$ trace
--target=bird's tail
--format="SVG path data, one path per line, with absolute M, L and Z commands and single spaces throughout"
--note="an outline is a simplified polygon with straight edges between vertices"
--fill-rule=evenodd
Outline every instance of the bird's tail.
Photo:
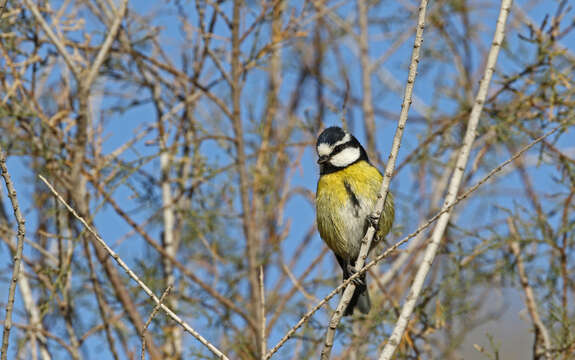
M 356 307 L 362 314 L 368 314 L 371 308 L 370 299 L 368 291 L 367 286 L 356 286 L 352 297 L 344 313 L 344 316 L 352 315 Z

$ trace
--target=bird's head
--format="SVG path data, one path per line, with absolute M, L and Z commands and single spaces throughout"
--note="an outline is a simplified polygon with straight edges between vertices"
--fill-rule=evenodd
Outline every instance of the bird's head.
M 334 126 L 325 129 L 319 136 L 317 141 L 316 148 L 319 157 L 317 162 L 320 166 L 320 174 L 325 174 L 342 169 L 360 160 L 367 160 L 367 154 L 357 139 L 351 134 L 338 127 Z

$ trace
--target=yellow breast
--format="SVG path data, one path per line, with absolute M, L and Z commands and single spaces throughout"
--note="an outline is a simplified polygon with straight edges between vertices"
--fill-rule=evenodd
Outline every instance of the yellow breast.
M 322 238 L 335 253 L 342 257 L 353 257 L 359 250 L 360 242 L 363 235 L 366 216 L 373 211 L 382 180 L 382 176 L 377 169 L 365 161 L 360 161 L 339 171 L 323 175 L 319 178 L 316 196 L 316 210 L 318 229 Z M 390 222 L 387 232 L 392 227 Z M 388 209 L 388 200 L 386 206 L 386 213 Z M 391 221 L 393 221 L 393 214 L 391 214 Z

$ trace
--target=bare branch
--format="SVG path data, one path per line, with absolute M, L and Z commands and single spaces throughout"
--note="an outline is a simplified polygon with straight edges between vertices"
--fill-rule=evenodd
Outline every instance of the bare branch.
M 2 147 L 0 147 L 0 169 L 9 197 L 17 224 L 18 231 L 17 236 L 17 246 L 13 256 L 13 271 L 9 287 L 8 298 L 6 305 L 6 314 L 4 324 L 4 329 L 2 338 L 1 359 L 6 360 L 8 351 L 10 333 L 12 325 L 12 315 L 16 289 L 20 274 L 23 249 L 26 229 L 25 228 L 25 220 L 20 210 L 16 192 L 6 165 L 6 159 Z
M 382 221 L 381 216 L 385 215 L 384 211 L 384 205 L 386 201 L 390 184 L 394 169 L 407 119 L 420 57 L 420 51 L 423 40 L 423 33 L 425 25 L 425 19 L 427 4 L 427 0 L 422 0 L 419 7 L 417 27 L 410 63 L 407 82 L 404 94 L 401 111 L 384 175 L 378 199 L 375 208 L 374 215 Z M 350 284 L 345 290 L 337 307 L 330 320 L 323 349 L 321 355 L 322 359 L 329 359 L 332 347 L 336 329 L 347 306 L 353 295 L 355 288 L 355 284 Z M 363 237 L 359 255 L 355 265 L 355 270 L 360 272 L 365 262 L 374 236 L 376 231 L 374 227 L 370 226 Z
M 72 59 L 70 55 L 67 51 L 65 46 L 63 42 L 52 30 L 44 18 L 35 4 L 30 0 L 22 0 L 30 10 L 44 31 L 52 42 L 56 47 L 64 59 L 70 70 L 74 76 L 76 80 L 80 80 L 81 71 Z
M 451 179 L 443 208 L 448 208 L 456 200 L 463 175 L 476 134 L 476 130 L 496 63 L 499 51 L 503 41 L 506 21 L 512 4 L 512 0 L 502 0 L 493 42 L 490 49 L 484 74 L 472 109 L 463 143 L 457 159 L 454 172 Z M 431 267 L 450 217 L 450 212 L 446 211 L 441 215 L 435 228 L 421 264 L 408 295 L 394 329 L 380 356 L 380 360 L 389 360 L 393 355 L 402 337 L 408 322 L 414 309 L 426 277 Z
M 98 73 L 101 66 L 106 58 L 115 38 L 118 34 L 120 27 L 122 21 L 126 13 L 128 0 L 122 0 L 120 7 L 116 14 L 116 17 L 109 30 L 108 34 L 97 55 L 95 60 L 91 67 L 89 72 L 82 85 L 86 90 L 90 88 Z

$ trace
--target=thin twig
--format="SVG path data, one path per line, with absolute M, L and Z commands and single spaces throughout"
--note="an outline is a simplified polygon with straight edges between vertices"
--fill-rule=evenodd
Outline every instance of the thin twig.
M 51 357 L 47 347 L 47 338 L 41 333 L 43 327 L 39 310 L 37 305 L 33 298 L 32 291 L 28 277 L 25 272 L 21 272 L 19 279 L 19 291 L 26 311 L 29 317 L 31 325 L 31 328 L 37 328 L 33 331 L 29 331 L 28 335 L 31 339 L 32 347 L 34 342 L 34 338 L 37 337 L 40 345 L 40 354 L 43 360 L 50 360 Z M 30 239 L 25 238 L 25 243 L 30 245 L 39 251 L 44 251 L 43 255 L 45 255 L 51 261 L 57 262 L 53 255 L 47 252 L 41 247 Z M 12 238 L 18 234 L 7 226 L 1 225 L 0 223 L 0 232 L 5 232 L 1 235 Z M 15 247 L 10 242 L 9 247 Z M 24 256 L 23 256 L 24 263 L 26 260 Z
M 279 350 L 308 319 L 334 296 L 354 280 L 360 276 L 382 260 L 392 254 L 397 248 L 416 236 L 426 229 L 444 214 L 449 211 L 456 205 L 467 198 L 481 186 L 508 165 L 544 139 L 558 131 L 563 126 L 559 126 L 555 128 L 539 137 L 524 147 L 510 158 L 496 167 L 474 185 L 463 193 L 452 203 L 445 207 L 417 229 L 387 249 L 364 266 L 362 269 L 351 276 L 334 289 L 298 321 L 266 355 L 266 359 L 270 359 L 273 354 Z
M 147 330 L 152 320 L 160 309 L 160 304 L 163 304 L 164 300 L 171 290 L 172 289 L 172 285 L 170 283 L 166 289 L 161 296 L 159 300 L 159 303 L 155 306 L 153 310 L 149 316 L 142 330 L 142 336 L 141 334 L 142 339 L 141 354 L 141 360 L 145 360 L 145 349 L 146 343 L 145 336 L 147 332 Z
M 110 351 L 114 360 L 118 360 L 119 358 L 116 349 L 115 342 L 112 331 L 112 323 L 108 314 L 113 313 L 107 303 L 101 286 L 99 281 L 90 250 L 90 244 L 87 237 L 82 237 L 82 241 L 85 255 L 88 263 L 90 278 L 100 313 L 106 338 L 108 342 Z M 59 207 L 57 203 L 55 204 Z
M 476 134 L 476 130 L 497 60 L 498 54 L 503 41 L 506 21 L 512 4 L 512 0 L 502 0 L 493 41 L 488 56 L 485 70 L 470 116 L 462 147 L 459 153 L 443 207 L 444 209 L 450 206 L 456 200 L 463 175 Z M 379 360 L 389 360 L 393 355 L 402 337 L 408 322 L 411 317 L 426 277 L 435 257 L 450 217 L 450 211 L 446 211 L 441 216 L 432 234 L 431 239 L 421 263 L 394 329 L 380 356 Z
M 420 55 L 420 51 L 423 40 L 423 33 L 425 25 L 425 17 L 427 5 L 427 0 L 422 0 L 420 4 L 419 9 L 416 33 L 409 69 L 407 83 L 405 88 L 401 111 L 386 168 L 375 208 L 374 215 L 381 220 L 382 212 L 385 217 L 384 207 L 387 197 L 390 184 L 399 150 L 404 129 L 407 121 Z M 347 306 L 353 295 L 355 289 L 355 285 L 351 283 L 346 289 L 337 307 L 330 320 L 324 344 L 321 355 L 321 359 L 329 359 L 332 347 L 336 329 Z M 365 263 L 374 235 L 376 231 L 374 227 L 370 226 L 363 238 L 358 258 L 355 264 L 355 270 L 360 271 Z
M 551 344 L 548 331 L 540 318 L 534 294 L 527 277 L 521 254 L 519 243 L 520 238 L 512 218 L 508 217 L 507 222 L 512 239 L 509 245 L 512 252 L 517 260 L 517 267 L 520 280 L 522 286 L 525 294 L 525 302 L 530 316 L 536 329 L 536 333 L 540 333 L 543 339 L 544 350 L 545 358 L 549 360 L 552 359 L 551 354 Z M 536 342 L 538 342 L 538 336 L 536 335 Z M 535 357 L 538 354 L 534 354 Z
M 17 234 L 17 245 L 13 260 L 13 271 L 9 287 L 8 300 L 6 306 L 6 314 L 4 324 L 4 329 L 2 338 L 1 357 L 2 360 L 6 360 L 7 356 L 9 341 L 9 337 L 12 325 L 12 315 L 15 297 L 15 293 L 19 278 L 20 273 L 25 234 L 25 220 L 21 212 L 17 198 L 16 192 L 6 165 L 6 158 L 1 147 L 0 148 L 0 171 L 5 183 L 8 194 L 17 224 L 18 233 Z
M 88 224 L 86 220 L 77 213 L 54 188 L 41 174 L 39 177 L 46 185 L 50 190 L 75 218 L 81 222 L 88 231 L 93 235 L 96 240 L 118 264 L 140 287 L 168 316 L 179 324 L 189 333 L 202 343 L 204 345 L 215 355 L 220 359 L 227 359 L 229 358 L 216 347 L 203 337 L 200 334 L 184 321 L 168 307 L 160 302 L 159 298 L 151 290 L 127 265 L 107 244 L 93 228 Z

